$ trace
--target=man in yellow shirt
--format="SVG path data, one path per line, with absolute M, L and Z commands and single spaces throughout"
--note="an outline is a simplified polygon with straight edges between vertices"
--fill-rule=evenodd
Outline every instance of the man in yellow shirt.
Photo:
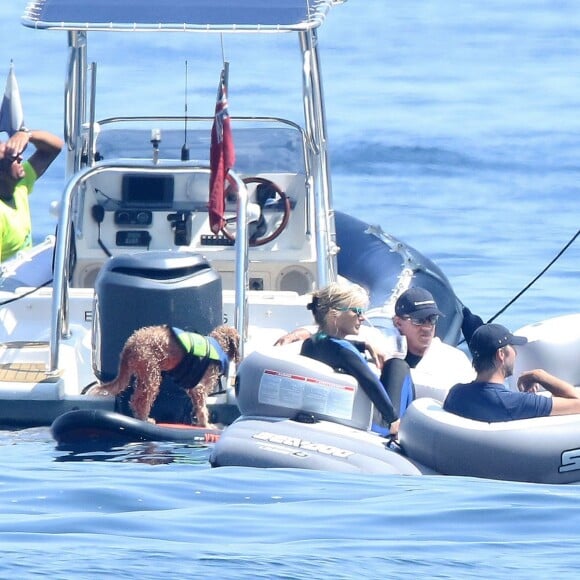
M 58 137 L 45 131 L 21 129 L 15 133 L 5 142 L 0 142 L 0 262 L 8 259 L 18 251 L 31 245 L 31 218 L 28 198 L 36 181 L 46 170 L 58 155 L 63 147 L 63 141 Z M 30 142 L 37 150 L 24 162 L 22 156 Z

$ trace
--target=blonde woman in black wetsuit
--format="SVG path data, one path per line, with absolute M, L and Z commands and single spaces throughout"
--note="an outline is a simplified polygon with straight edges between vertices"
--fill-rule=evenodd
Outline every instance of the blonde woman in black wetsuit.
M 369 300 L 367 292 L 360 286 L 347 284 L 333 283 L 313 293 L 312 302 L 307 306 L 312 312 L 319 329 L 313 336 L 305 340 L 301 349 L 301 354 L 325 363 L 337 370 L 353 376 L 373 403 L 383 420 L 381 425 L 373 425 L 373 430 L 386 434 L 397 435 L 400 417 L 414 398 L 414 388 L 408 364 L 403 360 L 396 358 L 385 360 L 370 343 L 354 340 L 345 340 L 346 335 L 358 335 L 359 331 Z M 381 373 L 379 378 L 370 366 L 364 356 L 365 351 L 370 354 Z

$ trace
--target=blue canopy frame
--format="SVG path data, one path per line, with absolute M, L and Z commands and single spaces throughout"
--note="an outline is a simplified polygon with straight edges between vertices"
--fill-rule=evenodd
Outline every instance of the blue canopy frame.
M 33 28 L 71 30 L 139 30 L 143 31 L 162 30 L 166 31 L 235 32 L 242 31 L 275 32 L 308 30 L 320 26 L 331 7 L 346 0 L 173 0 L 167 3 L 156 0 L 100 0 L 96 1 L 62 0 L 31 0 L 22 19 L 24 25 Z

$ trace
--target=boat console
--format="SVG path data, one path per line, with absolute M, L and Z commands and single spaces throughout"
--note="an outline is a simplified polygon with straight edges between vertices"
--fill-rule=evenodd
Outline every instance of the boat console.
M 166 158 L 156 159 L 147 151 L 148 141 L 145 130 L 138 130 L 128 141 L 135 144 L 142 135 L 143 158 L 138 160 L 118 157 L 110 161 L 100 151 L 91 175 L 79 181 L 73 205 L 74 242 L 71 287 L 92 288 L 100 269 L 108 258 L 122 254 L 161 250 L 197 252 L 204 255 L 221 274 L 224 289 L 235 289 L 235 218 L 237 207 L 237 192 L 233 180 L 225 207 L 228 226 L 216 235 L 209 228 L 208 200 L 210 171 L 207 162 Z M 250 211 L 255 219 L 249 230 L 249 289 L 260 291 L 291 291 L 304 294 L 312 290 L 316 274 L 316 264 L 311 215 L 306 188 L 306 179 L 298 161 L 292 159 L 266 171 L 267 162 L 257 160 L 265 154 L 254 151 L 249 162 L 238 172 L 248 189 Z M 288 130 L 272 130 L 268 139 L 274 149 L 276 138 L 289 142 Z M 300 134 L 292 136 L 291 148 L 301 158 Z M 105 131 L 100 132 L 104 153 L 111 149 Z M 189 141 L 207 140 L 207 134 L 192 132 Z M 257 139 L 266 140 L 263 129 L 254 130 Z M 252 130 L 240 130 L 247 140 L 251 140 Z M 177 137 L 169 130 L 163 133 L 169 141 Z M 200 147 L 199 154 L 208 156 Z

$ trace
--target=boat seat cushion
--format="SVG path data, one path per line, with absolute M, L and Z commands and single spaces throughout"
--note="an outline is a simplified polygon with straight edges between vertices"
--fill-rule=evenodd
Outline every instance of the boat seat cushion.
M 369 430 L 372 422 L 374 406 L 352 376 L 335 372 L 331 367 L 318 361 L 294 353 L 283 347 L 273 347 L 268 351 L 261 350 L 250 353 L 239 366 L 237 378 L 237 404 L 243 416 L 264 416 L 286 418 L 294 418 L 299 413 L 307 413 L 320 420 L 326 420 L 361 429 Z

